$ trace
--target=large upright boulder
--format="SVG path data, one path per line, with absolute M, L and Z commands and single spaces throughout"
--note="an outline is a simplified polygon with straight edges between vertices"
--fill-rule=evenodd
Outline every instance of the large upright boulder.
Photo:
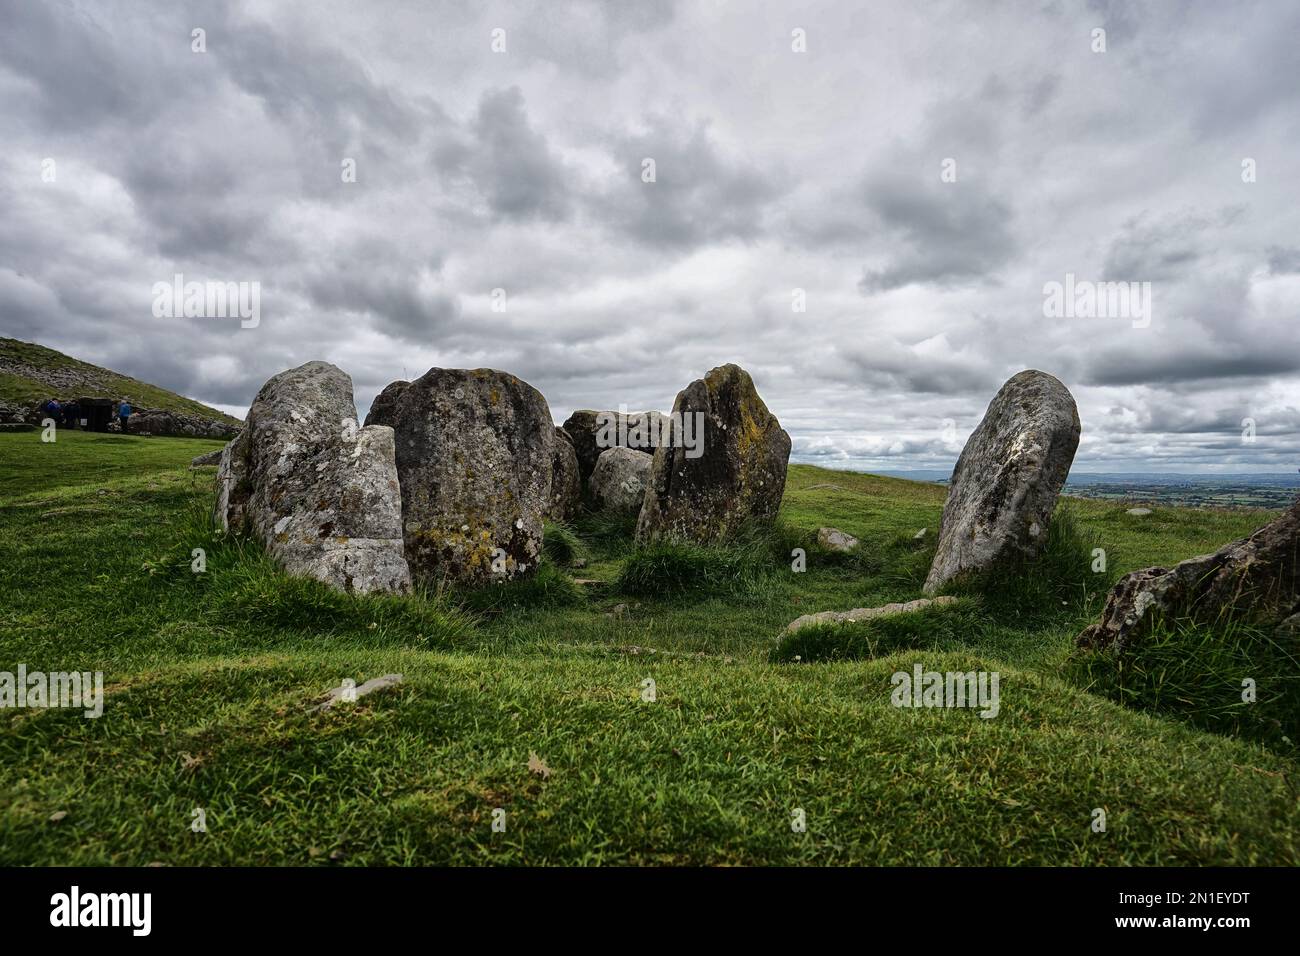
M 396 435 L 396 464 L 400 483 L 406 554 L 414 580 L 431 585 L 446 581 L 473 586 L 533 573 L 540 557 L 543 517 L 548 510 L 555 438 L 554 427 L 546 401 L 536 389 L 509 373 L 488 369 L 433 369 L 402 390 L 392 403 L 376 403 L 369 420 L 392 427 Z
M 646 541 L 667 537 L 706 542 L 720 540 L 750 520 L 769 521 L 776 517 L 782 500 L 791 445 L 790 438 L 760 398 L 749 374 L 732 363 L 712 369 L 705 377 L 690 384 L 677 395 L 671 416 L 672 428 L 669 447 L 662 446 L 655 450 L 650 478 L 637 526 L 637 540 Z
M 399 380 L 389 384 L 373 400 L 365 421 L 366 425 L 376 424 L 389 417 L 392 409 L 396 402 L 409 386 L 410 382 L 403 380 Z
M 1009 378 L 992 400 L 982 421 L 966 443 L 954 469 L 940 525 L 937 550 L 923 589 L 930 595 L 960 576 L 987 571 L 1011 557 L 1034 557 L 1046 543 L 1048 526 L 1060 491 L 1068 475 L 1080 437 L 1080 423 L 1074 399 L 1066 387 L 1051 374 L 1029 369 Z
M 577 513 L 581 505 L 581 481 L 578 462 L 572 439 L 561 427 L 554 427 L 555 438 L 552 459 L 551 481 L 547 517 L 556 521 L 567 521 Z
M 219 467 L 216 518 L 223 528 L 255 536 L 288 573 L 314 578 L 349 593 L 409 591 L 410 577 L 403 551 L 400 499 L 391 428 L 357 426 L 351 379 L 334 365 L 317 361 L 280 373 L 266 383 L 253 402 L 242 430 L 222 451 Z
M 590 487 L 593 503 L 599 508 L 634 515 L 638 513 L 642 505 L 653 462 L 653 456 L 644 452 L 625 447 L 613 447 L 603 451 L 599 457 L 590 479 Z
M 1110 648 L 1120 652 L 1137 643 L 1158 621 L 1182 616 L 1203 624 L 1240 618 L 1269 628 L 1300 612 L 1300 497 L 1285 514 L 1245 538 L 1231 543 L 1211 554 L 1190 558 L 1169 569 L 1155 567 L 1131 572 L 1120 579 L 1109 593 L 1099 621 L 1085 629 L 1076 640 L 1080 647 L 1099 649 Z
M 589 482 L 597 460 L 604 451 L 614 447 L 622 447 L 653 454 L 660 442 L 660 437 L 667 434 L 668 417 L 659 411 L 625 412 L 582 409 L 574 412 L 561 426 L 573 441 L 579 464 L 580 477 L 584 484 Z

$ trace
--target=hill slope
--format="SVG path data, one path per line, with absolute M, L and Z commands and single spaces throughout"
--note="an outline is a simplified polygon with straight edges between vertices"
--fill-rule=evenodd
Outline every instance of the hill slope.
M 236 431 L 241 423 L 235 418 L 203 404 L 170 391 L 82 361 L 41 345 L 0 337 L 0 402 L 31 410 L 52 396 L 62 399 L 89 397 L 117 399 L 126 396 L 139 412 L 158 411 L 225 426 Z
M 1300 823 L 1294 754 L 1117 704 L 1064 679 L 1074 634 L 1096 613 L 1096 598 L 1021 618 L 968 604 L 951 633 L 892 643 L 871 657 L 834 663 L 772 664 L 768 655 L 785 624 L 803 612 L 916 598 L 929 553 L 912 535 L 936 527 L 945 492 L 934 485 L 793 466 L 781 516 L 799 534 L 829 523 L 861 537 L 871 553 L 839 562 L 810 550 L 807 571 L 791 574 L 787 552 L 754 589 L 623 595 L 616 581 L 633 556 L 624 535 L 590 524 L 573 526 L 587 560 L 582 587 L 548 564 L 549 589 L 492 589 L 493 607 L 455 606 L 444 598 L 349 598 L 280 574 L 257 549 L 211 532 L 212 471 L 188 471 L 189 458 L 214 444 L 74 433 L 48 445 L 29 434 L 0 435 L 0 554 L 0 669 L 103 670 L 106 702 L 98 720 L 72 710 L 0 708 L 0 766 L 22 768 L 0 778 L 0 864 L 687 864 L 1276 864 L 1300 863 Z M 1114 572 L 1203 552 L 1251 530 L 1266 514 L 1158 508 L 1142 519 L 1106 502 L 1073 502 L 1079 523 L 1106 543 Z M 964 709 L 902 709 L 889 705 L 891 675 L 918 662 L 942 671 L 1000 670 L 1003 708 L 995 720 Z M 322 714 L 309 709 L 329 686 L 401 672 L 400 686 Z M 206 809 L 207 833 L 190 831 L 194 807 Z M 206 548 L 206 571 L 193 573 L 192 548 Z M 1096 807 L 1109 815 L 1105 833 L 1091 829 Z M 791 830 L 794 809 L 806 811 L 806 833 Z M 492 830 L 496 809 L 506 810 L 506 832 Z M 653 702 L 643 697 L 647 677 L 658 685 Z

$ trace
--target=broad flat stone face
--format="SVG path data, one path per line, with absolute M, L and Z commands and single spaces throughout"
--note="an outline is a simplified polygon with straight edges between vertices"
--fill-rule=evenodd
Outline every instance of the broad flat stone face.
M 547 518 L 558 521 L 566 521 L 576 515 L 581 505 L 581 481 L 578 462 L 572 440 L 562 428 L 556 427 L 553 432 L 555 437 L 548 511 Z
M 1012 556 L 1035 556 L 1046 543 L 1048 524 L 1079 443 L 1080 425 L 1074 398 L 1058 379 L 1042 371 L 1026 370 L 1008 379 L 991 402 L 981 423 L 965 445 L 954 470 L 940 525 L 937 551 L 924 586 L 924 593 L 932 594 L 959 576 L 986 571 Z
M 702 423 L 695 436 L 703 453 L 694 458 L 676 439 L 673 447 L 660 447 L 655 451 L 650 481 L 638 520 L 637 537 L 641 542 L 669 536 L 702 542 L 721 540 L 749 520 L 770 521 L 775 518 L 783 497 L 791 440 L 759 396 L 748 373 L 732 363 L 714 369 L 678 394 L 672 411 L 675 422 L 684 422 L 683 416 Z
M 395 437 L 406 555 L 414 580 L 432 587 L 442 580 L 474 586 L 533 573 L 540 557 L 543 517 L 548 511 L 555 441 L 554 426 L 546 401 L 536 389 L 509 373 L 488 369 L 433 369 L 403 389 L 392 403 L 377 403 L 368 420 L 392 427 Z
M 627 514 L 637 514 L 641 508 L 653 461 L 652 455 L 625 447 L 614 447 L 601 452 L 590 480 L 591 493 L 594 504 L 599 508 L 605 508 Z
M 216 518 L 223 528 L 256 536 L 287 573 L 318 579 L 342 591 L 359 593 L 408 591 L 411 581 L 402 546 L 400 503 L 392 429 L 377 427 L 358 428 L 350 378 L 339 369 L 325 362 L 312 362 L 273 377 L 260 389 L 240 433 L 222 452 L 217 479 Z
M 1132 572 L 1120 579 L 1108 595 L 1100 620 L 1080 633 L 1076 644 L 1089 648 L 1112 648 L 1119 652 L 1140 641 L 1154 624 L 1173 615 L 1208 624 L 1225 617 L 1240 617 L 1265 626 L 1278 626 L 1280 633 L 1292 630 L 1292 618 L 1300 609 L 1300 497 L 1287 512 L 1246 538 L 1230 543 L 1215 553 L 1187 559 L 1170 569 L 1155 567 Z

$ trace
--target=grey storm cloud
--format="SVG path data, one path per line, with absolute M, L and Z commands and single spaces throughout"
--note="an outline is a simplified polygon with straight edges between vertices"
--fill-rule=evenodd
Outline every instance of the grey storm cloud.
M 1267 251 L 1267 260 L 1270 273 L 1274 275 L 1285 275 L 1300 274 L 1300 248 L 1290 247 L 1272 246 Z
M 1218 6 L 1180 2 L 940 6 L 885 0 L 867 17 L 849 0 L 812 0 L 804 5 L 536 0 L 231 3 L 53 0 L 0 6 L 0 333 L 36 341 L 240 413 L 270 374 L 318 358 L 352 374 L 361 411 L 386 382 L 439 366 L 507 368 L 540 388 L 560 421 L 575 407 L 668 407 L 683 385 L 724 361 L 744 364 L 794 439 L 795 459 L 862 468 L 948 468 L 1000 383 L 1025 366 L 1057 373 L 1076 394 L 1085 430 L 1079 468 L 1291 467 L 1300 431 L 1300 182 L 1290 171 L 1300 143 L 1295 10 L 1258 0 Z M 1064 277 L 1153 282 L 1154 320 L 1143 330 L 1121 320 L 1047 318 L 1040 289 Z M 227 318 L 157 318 L 150 311 L 150 288 L 182 272 L 187 278 L 260 282 L 263 321 L 253 330 Z M 1258 443 L 1239 441 L 1245 417 L 1257 421 Z M 1107 53 L 1091 52 L 1093 28 L 1107 29 Z M 792 27 L 807 31 L 807 53 L 790 49 Z M 940 181 L 941 161 L 956 159 L 957 181 Z M 206 30 L 207 53 L 191 52 L 193 29 Z M 1242 181 L 1243 159 L 1257 161 L 1256 181 Z M 493 52 L 495 29 L 506 30 L 507 51 Z M 644 160 L 655 160 L 655 182 L 642 181 Z
M 516 86 L 508 90 L 490 92 L 483 97 L 471 127 L 475 141 L 473 149 L 460 157 L 461 163 L 486 198 L 492 211 L 503 218 L 536 218 L 555 220 L 566 218 L 571 210 L 574 174 L 566 171 L 562 163 L 552 154 L 544 137 L 529 125 L 522 93 Z
M 1140 214 L 1124 223 L 1121 232 L 1111 243 L 1103 263 L 1103 279 L 1119 281 L 1151 281 L 1171 278 L 1191 269 L 1221 241 L 1223 231 L 1231 229 L 1246 211 L 1243 206 L 1231 206 L 1209 216 L 1194 210 L 1186 210 L 1154 220 L 1145 214 Z
M 743 159 L 726 155 L 711 137 L 706 123 L 692 123 L 661 116 L 648 117 L 646 131 L 612 138 L 606 145 L 623 172 L 618 186 L 595 198 L 593 213 L 611 227 L 636 241 L 657 247 L 690 249 L 705 243 L 758 238 L 762 229 L 765 208 L 782 190 L 775 177 Z M 643 181 L 647 160 L 654 162 L 654 182 Z
M 913 284 L 947 285 L 996 281 L 997 270 L 1015 253 L 1017 241 L 1011 229 L 1012 207 L 1005 201 L 984 194 L 977 189 L 957 188 L 933 178 L 891 176 L 869 179 L 862 187 L 868 207 L 893 248 L 884 267 L 864 269 L 858 287 L 865 293 L 887 291 Z

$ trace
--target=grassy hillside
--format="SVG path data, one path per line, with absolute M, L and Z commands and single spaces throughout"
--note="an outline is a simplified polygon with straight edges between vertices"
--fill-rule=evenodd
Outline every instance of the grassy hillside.
M 96 721 L 69 710 L 0 711 L 0 864 L 645 864 L 1292 864 L 1300 861 L 1295 751 L 1205 731 L 1178 716 L 1134 710 L 1085 689 L 1073 676 L 1072 640 L 1119 571 L 1201 553 L 1252 530 L 1268 513 L 1164 510 L 1139 518 L 1100 501 L 1068 504 L 1079 534 L 1107 550 L 1108 570 L 1060 604 L 1018 608 L 964 595 L 950 617 L 832 663 L 772 663 L 785 624 L 807 611 L 867 606 L 918 597 L 945 491 L 931 485 L 796 466 L 791 469 L 780 532 L 725 552 L 633 551 L 621 522 L 592 518 L 552 532 L 540 582 L 468 596 L 354 600 L 279 574 L 256 548 L 216 537 L 206 522 L 213 471 L 184 467 L 216 442 L 69 434 L 43 446 L 36 434 L 0 435 L 0 668 L 103 669 L 108 702 Z M 1000 671 L 1002 713 L 988 721 L 973 710 L 892 708 L 889 676 L 919 661 L 930 669 Z M 332 685 L 394 672 L 406 675 L 400 687 L 321 714 L 310 709 Z M 825 523 L 863 538 L 863 554 L 848 559 L 819 553 L 809 539 Z M 807 547 L 808 571 L 792 573 L 786 546 Z M 207 549 L 207 572 L 191 573 L 192 548 Z M 208 833 L 191 832 L 192 810 L 205 808 Z M 1107 809 L 1107 832 L 1090 829 L 1095 807 Z M 491 830 L 494 808 L 506 810 L 506 832 Z M 807 832 L 791 831 L 794 809 L 806 812 Z M 655 680 L 656 700 L 642 700 L 645 679 Z M 577 555 L 587 562 L 579 571 L 560 566 Z
M 171 411 L 238 426 L 238 420 L 206 405 L 150 384 L 80 361 L 62 353 L 36 344 L 0 337 L 0 401 L 28 407 L 37 405 L 54 395 L 63 398 L 98 397 L 116 399 L 127 396 L 137 408 Z

